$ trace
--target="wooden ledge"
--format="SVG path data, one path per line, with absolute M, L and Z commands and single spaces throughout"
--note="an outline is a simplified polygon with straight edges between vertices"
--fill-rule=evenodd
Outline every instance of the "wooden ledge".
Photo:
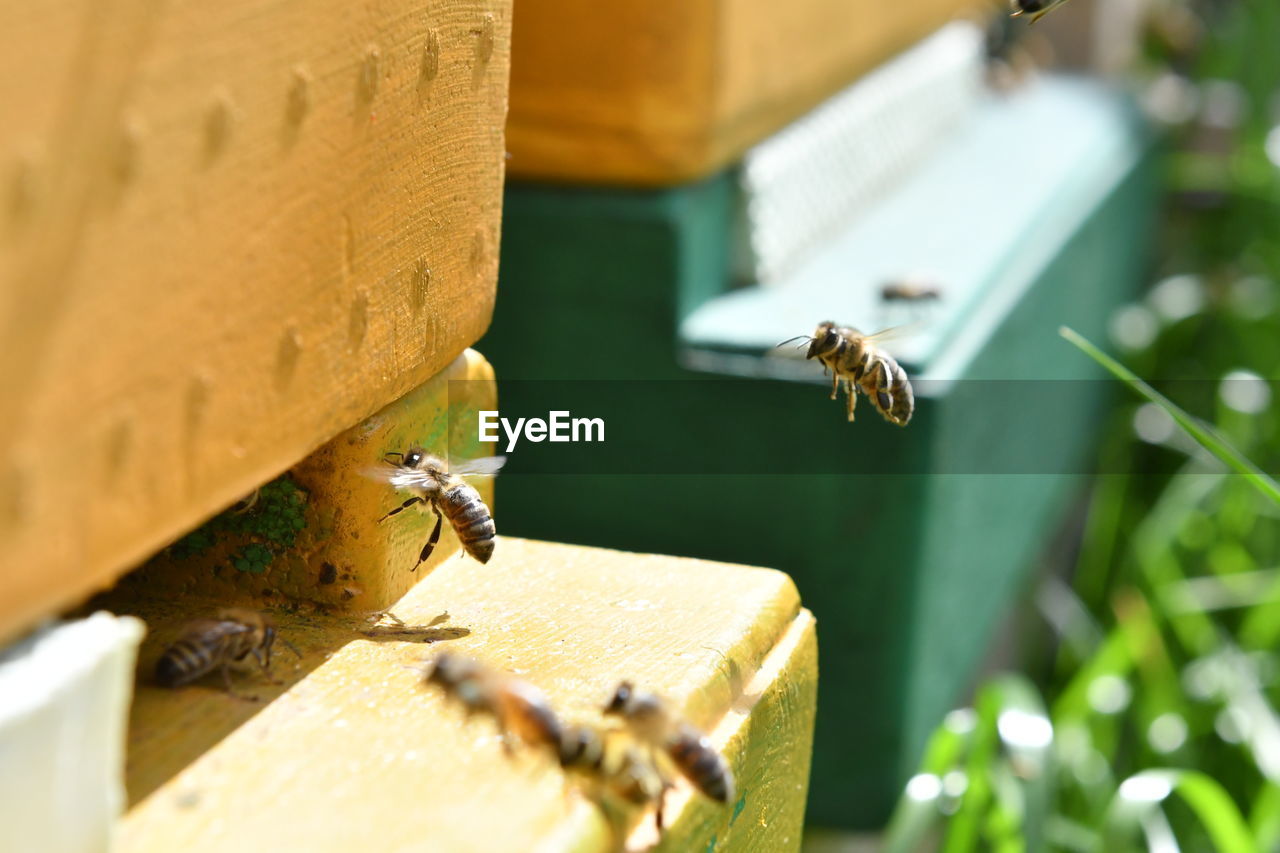
M 128 785 L 135 803 L 122 824 L 119 848 L 125 851 L 267 849 L 604 850 L 623 846 L 604 816 L 540 753 L 505 755 L 489 720 L 467 720 L 437 693 L 420 688 L 412 667 L 439 648 L 476 656 L 540 685 L 566 719 L 593 719 L 617 682 L 626 677 L 667 696 L 709 732 L 738 775 L 739 801 L 726 807 L 694 795 L 682 782 L 668 800 L 667 845 L 673 849 L 799 848 L 817 687 L 814 621 L 781 571 L 502 538 L 489 565 L 454 557 L 413 588 L 392 610 L 409 625 L 427 625 L 447 610 L 450 619 L 411 635 L 363 636 L 369 626 L 350 616 L 277 613 L 281 634 L 301 650 L 300 661 L 282 651 L 275 672 L 286 684 L 272 687 L 250 672 L 235 682 L 266 701 L 254 703 L 227 696 L 216 677 L 195 686 L 166 691 L 149 683 L 157 654 L 200 605 L 191 602 L 142 605 L 152 630 L 140 656 L 140 677 L 131 720 Z M 652 820 L 635 815 L 629 847 L 653 842 Z

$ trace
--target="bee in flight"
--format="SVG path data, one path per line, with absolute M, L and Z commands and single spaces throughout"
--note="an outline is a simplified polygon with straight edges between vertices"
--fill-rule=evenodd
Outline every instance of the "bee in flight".
M 463 706 L 468 716 L 481 712 L 487 713 L 495 719 L 502 735 L 504 750 L 511 751 L 510 739 L 513 734 L 527 745 L 545 747 L 555 754 L 559 755 L 563 736 L 563 726 L 546 696 L 532 684 L 492 669 L 476 660 L 442 651 L 429 663 L 423 674 L 424 683 L 439 687 Z
M 678 716 L 665 701 L 653 693 L 636 689 L 631 682 L 620 683 L 604 710 L 604 715 L 619 717 L 630 733 L 652 750 L 658 750 L 702 793 L 713 800 L 727 804 L 735 799 L 735 786 L 733 774 L 727 762 L 714 748 L 704 734 Z
M 215 669 L 220 669 L 228 692 L 235 696 L 228 670 L 235 664 L 252 655 L 268 679 L 273 681 L 270 674 L 271 650 L 277 637 L 275 625 L 267 615 L 247 609 L 228 608 L 218 612 L 214 618 L 197 619 L 187 624 L 179 638 L 165 650 L 156 663 L 155 679 L 161 686 L 174 687 L 195 681 Z M 297 650 L 282 640 L 296 655 Z
M 1030 22 L 1034 23 L 1054 9 L 1065 4 L 1069 0 L 1011 0 L 1012 16 L 1017 17 L 1024 14 L 1030 14 Z
M 387 465 L 371 472 L 372 476 L 386 481 L 396 488 L 409 491 L 414 495 L 381 518 L 381 522 L 416 504 L 427 504 L 436 515 L 436 523 L 412 571 L 428 559 L 439 541 L 444 516 L 448 518 L 464 550 L 481 563 L 487 563 L 494 551 L 496 528 L 489 509 L 475 488 L 462 479 L 467 476 L 494 476 L 505 462 L 505 457 L 484 457 L 470 461 L 449 470 L 444 460 L 426 453 L 420 448 L 414 447 L 403 453 L 397 452 L 388 453 L 384 458 Z
M 861 390 L 886 420 L 898 426 L 906 426 L 914 413 L 914 394 L 905 371 L 892 356 L 877 346 L 876 342 L 896 330 L 885 330 L 872 335 L 864 335 L 852 327 L 837 327 L 831 322 L 822 322 L 811 336 L 800 336 L 782 342 L 778 347 L 802 338 L 808 341 L 807 359 L 817 358 L 832 375 L 833 382 L 831 399 L 837 399 L 841 381 L 845 386 L 847 419 L 853 422 L 856 403 L 856 391 Z

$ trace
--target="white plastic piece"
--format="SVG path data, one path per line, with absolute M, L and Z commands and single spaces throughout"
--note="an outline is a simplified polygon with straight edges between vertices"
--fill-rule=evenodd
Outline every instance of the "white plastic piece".
M 739 173 L 745 214 L 736 272 L 744 281 L 773 285 L 814 247 L 851 220 L 947 136 L 948 131 L 975 107 L 982 91 L 984 36 L 979 26 L 956 21 L 867 75 L 788 127 L 746 153 Z
M 112 830 L 125 802 L 124 775 L 124 746 L 137 649 L 146 628 L 140 620 L 99 612 L 86 619 L 49 626 L 0 653 L 0 850 L 28 853 L 85 853 L 111 850 Z

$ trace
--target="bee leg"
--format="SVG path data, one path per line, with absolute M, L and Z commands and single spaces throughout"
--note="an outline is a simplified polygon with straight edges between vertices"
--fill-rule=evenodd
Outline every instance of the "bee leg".
M 663 834 L 665 827 L 665 803 L 667 798 L 667 794 L 673 786 L 664 779 L 661 790 L 658 794 L 655 811 L 655 825 L 659 838 Z
M 857 401 L 856 388 L 852 381 L 847 381 L 846 386 L 846 413 L 848 422 L 853 422 L 855 419 L 855 410 Z
M 248 512 L 255 506 L 259 499 L 261 488 L 254 488 L 254 491 L 247 497 L 238 502 L 230 511 L 232 515 L 242 515 Z
M 505 722 L 501 717 L 496 717 L 496 721 L 499 733 L 499 741 L 505 755 L 509 758 L 513 758 L 515 754 L 515 749 L 513 745 L 513 736 Z
M 244 701 L 257 702 L 261 700 L 255 695 L 251 695 L 239 693 L 234 687 L 230 675 L 230 668 L 229 664 L 225 664 L 221 667 L 221 671 L 227 693 L 233 697 Z
M 370 623 L 376 625 L 384 620 L 388 620 L 396 627 L 401 628 L 406 627 L 406 623 L 392 612 L 390 610 L 374 611 L 366 617 L 365 621 Z
M 830 397 L 831 400 L 836 400 L 838 395 L 839 385 L 840 381 L 839 374 L 833 371 L 832 375 L 833 383 L 832 391 Z
M 432 508 L 436 516 L 437 520 L 430 537 L 422 550 L 417 564 L 412 571 L 416 571 L 421 564 L 426 561 L 433 551 L 440 537 L 442 526 L 443 517 L 438 507 L 433 504 Z
M 416 496 L 405 501 L 403 504 L 389 512 L 379 519 L 379 524 L 392 516 L 401 512 L 411 506 L 417 503 L 426 503 L 425 499 Z
M 255 659 L 259 664 L 267 681 L 273 684 L 281 684 L 284 682 L 273 677 L 270 671 L 270 653 L 269 649 L 264 651 L 259 649 L 254 649 L 252 653 Z

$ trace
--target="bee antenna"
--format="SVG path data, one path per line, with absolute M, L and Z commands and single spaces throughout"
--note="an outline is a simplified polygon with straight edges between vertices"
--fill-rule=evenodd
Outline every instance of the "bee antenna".
M 797 340 L 803 340 L 806 342 L 813 340 L 812 336 L 802 335 L 798 335 L 781 342 L 774 346 L 775 348 L 783 346 Z

